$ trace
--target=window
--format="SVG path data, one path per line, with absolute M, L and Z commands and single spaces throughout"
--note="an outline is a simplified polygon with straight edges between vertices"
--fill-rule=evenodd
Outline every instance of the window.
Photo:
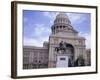
M 62 28 L 62 26 L 59 27 Z
M 65 26 L 62 27 L 65 28 Z

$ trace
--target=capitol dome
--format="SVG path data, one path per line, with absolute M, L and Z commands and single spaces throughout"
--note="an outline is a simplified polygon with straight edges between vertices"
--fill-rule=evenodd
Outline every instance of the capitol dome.
M 55 22 L 54 20 L 54 24 L 64 24 L 71 25 L 71 23 L 66 13 L 59 13 L 56 17 Z
M 70 30 L 74 28 L 71 26 L 71 22 L 68 17 L 66 13 L 62 12 L 60 12 L 56 17 L 54 21 L 54 23 L 51 28 L 52 29 L 52 33 L 54 33 L 54 34 L 59 32 L 63 32 L 66 31 L 64 30 L 69 31 L 70 28 Z

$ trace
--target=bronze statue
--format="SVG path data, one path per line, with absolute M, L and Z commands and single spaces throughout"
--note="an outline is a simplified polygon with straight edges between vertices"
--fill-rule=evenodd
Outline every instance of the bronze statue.
M 61 41 L 59 44 L 59 47 L 57 47 L 56 46 L 55 51 L 59 52 L 57 51 L 62 50 L 64 53 L 66 49 L 66 45 L 65 42 Z

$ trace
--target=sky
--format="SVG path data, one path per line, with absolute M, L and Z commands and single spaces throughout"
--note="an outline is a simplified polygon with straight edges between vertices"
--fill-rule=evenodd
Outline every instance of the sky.
M 49 37 L 49 36 L 51 33 L 51 26 L 52 26 L 57 14 L 59 14 L 59 12 L 51 12 L 41 11 L 27 10 L 23 10 L 23 39 L 24 45 L 34 46 L 38 46 L 42 47 L 43 46 L 43 42 L 46 41 L 48 41 Z M 90 26 L 91 22 L 91 14 L 89 13 L 79 13 L 75 12 L 75 13 L 70 12 L 66 12 L 66 13 L 68 16 L 74 29 L 78 31 L 79 32 L 79 36 L 85 37 L 86 41 L 86 48 L 90 48 L 91 46 L 91 24 Z

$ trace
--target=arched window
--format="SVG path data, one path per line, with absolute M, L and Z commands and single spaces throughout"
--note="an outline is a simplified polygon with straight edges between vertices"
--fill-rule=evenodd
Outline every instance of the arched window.
M 65 28 L 65 26 L 62 27 Z
M 59 27 L 62 28 L 62 26 Z

